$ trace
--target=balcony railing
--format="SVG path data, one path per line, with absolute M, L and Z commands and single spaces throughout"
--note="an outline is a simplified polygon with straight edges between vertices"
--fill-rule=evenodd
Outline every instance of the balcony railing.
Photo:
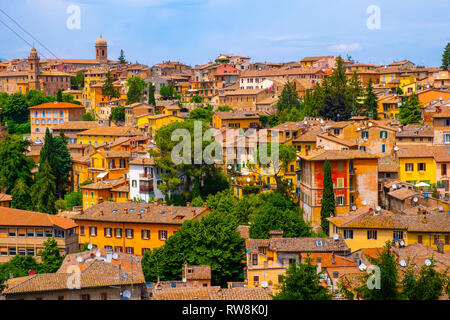
M 143 173 L 138 176 L 142 179 L 153 179 L 153 174 L 151 173 Z
M 146 193 L 144 194 L 154 193 L 154 189 L 153 186 L 148 187 L 146 186 L 141 186 L 139 190 L 140 190 L 140 193 Z

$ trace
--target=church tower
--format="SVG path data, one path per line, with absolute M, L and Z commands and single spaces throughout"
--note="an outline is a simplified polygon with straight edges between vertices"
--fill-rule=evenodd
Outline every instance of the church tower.
M 100 63 L 107 63 L 108 61 L 107 43 L 100 35 L 100 37 L 96 42 L 95 48 L 96 50 L 96 60 Z
M 29 67 L 28 70 L 28 76 L 29 90 L 40 90 L 40 84 L 39 80 L 40 72 L 40 58 L 37 53 L 37 50 L 33 47 L 28 58 L 28 63 Z

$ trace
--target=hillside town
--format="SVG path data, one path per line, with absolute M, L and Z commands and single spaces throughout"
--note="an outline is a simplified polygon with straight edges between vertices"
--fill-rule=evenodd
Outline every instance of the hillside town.
M 178 61 L 164 61 L 152 66 L 129 61 L 123 49 L 119 58 L 110 56 L 108 38 L 92 39 L 92 59 L 44 59 L 34 46 L 28 56 L 0 62 L 0 300 L 429 300 L 449 300 L 450 279 L 450 43 L 442 49 L 442 66 L 424 66 L 405 59 L 382 65 L 360 62 L 349 56 L 305 56 L 291 62 L 259 62 L 247 56 L 222 53 L 201 65 L 191 66 Z M 372 276 L 381 276 L 383 286 L 371 286 Z

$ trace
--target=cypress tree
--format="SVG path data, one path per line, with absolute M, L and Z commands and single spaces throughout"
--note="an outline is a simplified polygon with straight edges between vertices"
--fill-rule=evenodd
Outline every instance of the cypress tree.
M 335 196 L 334 192 L 331 171 L 331 166 L 330 162 L 326 160 L 324 163 L 323 168 L 324 173 L 323 184 L 324 188 L 323 189 L 322 201 L 321 212 L 321 226 L 323 231 L 328 234 L 329 230 L 329 223 L 327 219 L 329 217 L 334 216 L 335 210 Z
M 127 62 L 125 58 L 124 50 L 122 49 L 121 49 L 119 58 L 118 59 L 120 64 L 126 64 Z
M 59 89 L 57 93 L 57 94 L 56 98 L 57 102 L 63 102 L 63 97 L 61 89 Z
M 12 202 L 11 205 L 13 208 L 25 210 L 29 210 L 31 207 L 30 193 L 30 189 L 27 185 L 23 179 L 19 179 L 18 181 L 12 190 L 11 194 L 12 198 Z
M 414 92 L 411 96 L 404 98 L 402 106 L 400 108 L 399 117 L 400 121 L 403 125 L 414 124 L 420 124 L 422 119 L 421 105 L 417 96 Z
M 447 70 L 450 66 L 450 43 L 447 43 L 447 44 L 442 55 L 442 62 L 441 69 L 443 70 Z
M 56 212 L 56 208 L 55 204 L 56 200 L 56 195 L 55 197 L 56 189 L 55 177 L 52 173 L 50 165 L 48 160 L 46 160 L 40 165 L 36 183 L 32 186 L 31 191 L 31 197 L 33 205 L 34 210 L 44 213 L 55 214 Z
M 148 104 L 154 106 L 156 105 L 155 94 L 155 87 L 152 82 L 149 82 L 149 91 L 148 100 Z
M 378 119 L 378 110 L 377 97 L 375 93 L 373 91 L 373 84 L 372 79 L 369 79 L 368 88 L 367 86 L 364 103 L 366 110 L 367 115 L 373 119 L 376 120 Z

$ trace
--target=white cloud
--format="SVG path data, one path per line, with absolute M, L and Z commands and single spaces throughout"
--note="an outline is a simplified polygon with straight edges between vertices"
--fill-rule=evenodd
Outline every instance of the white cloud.
M 339 44 L 333 45 L 328 48 L 330 51 L 339 52 L 349 52 L 361 49 L 361 45 L 358 43 L 345 44 L 343 43 L 344 44 Z

